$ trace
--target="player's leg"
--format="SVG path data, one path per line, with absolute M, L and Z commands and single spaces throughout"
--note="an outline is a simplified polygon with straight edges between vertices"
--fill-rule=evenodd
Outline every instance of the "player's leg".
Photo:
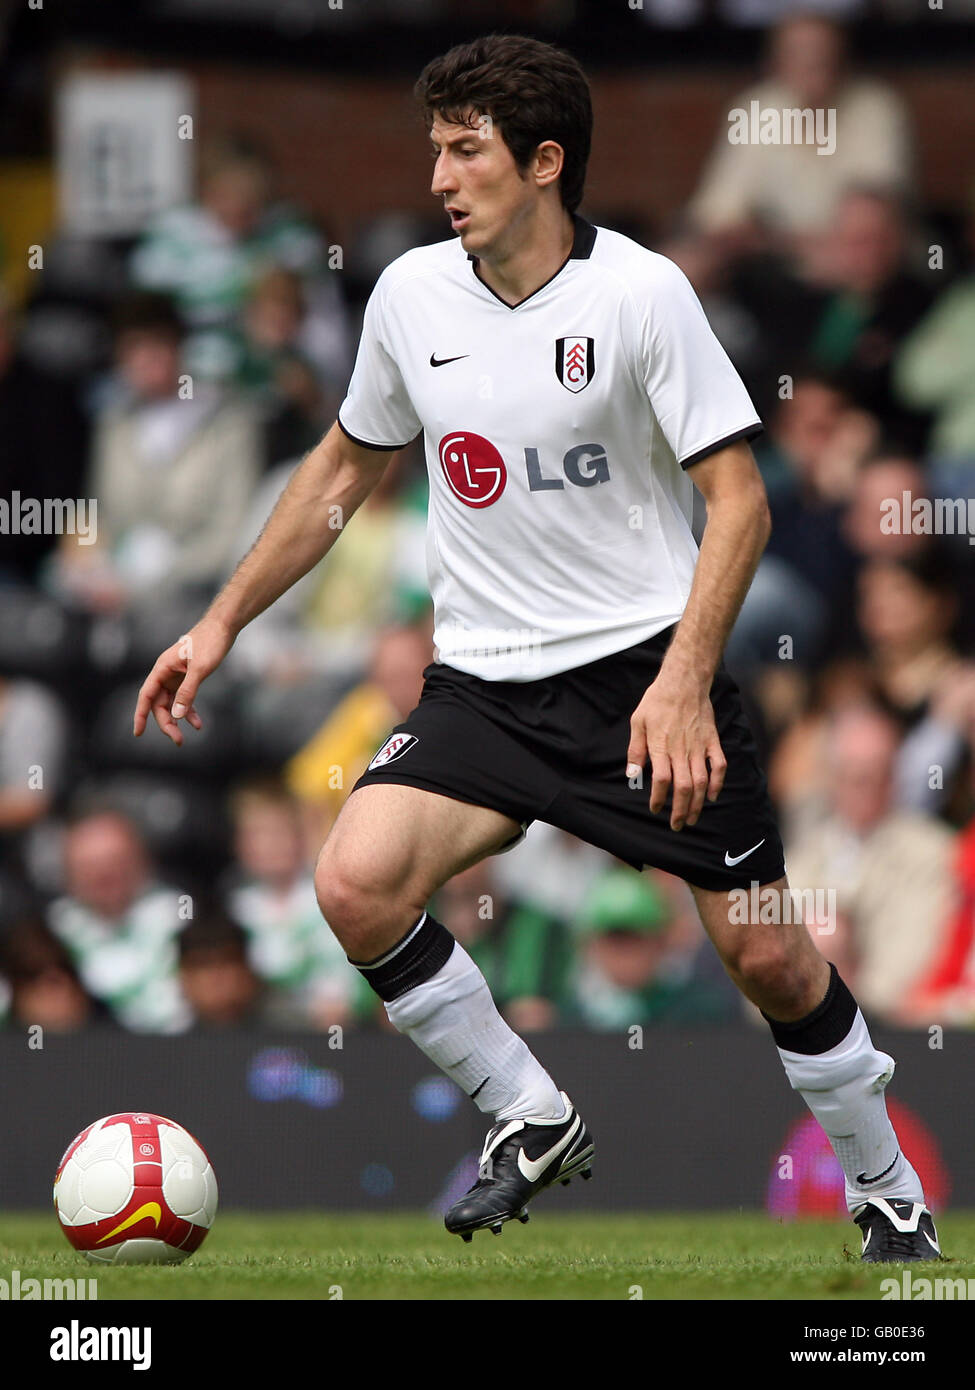
M 525 1044 L 500 1017 L 483 976 L 465 949 L 424 910 L 428 900 L 445 881 L 520 835 L 519 824 L 493 810 L 460 802 L 411 786 L 381 784 L 358 788 L 346 803 L 321 852 L 316 871 L 316 886 L 322 913 L 351 960 L 382 999 L 393 1025 L 406 1034 L 487 1112 L 502 1120 L 526 1114 L 557 1118 L 565 1112 L 559 1090 Z
M 751 915 L 741 911 L 743 894 L 692 888 L 700 915 L 730 977 L 767 1019 L 790 1083 L 800 1093 L 828 1136 L 845 1175 L 847 1205 L 863 1230 L 865 1259 L 915 1259 L 936 1257 L 940 1254 L 932 1218 L 925 1208 L 921 1180 L 901 1150 L 886 1110 L 884 1091 L 894 1071 L 893 1059 L 875 1048 L 855 1000 L 835 969 L 817 950 L 805 924 L 794 921 L 784 877 L 754 895 L 760 920 L 740 920 Z
M 389 1020 L 496 1120 L 485 1144 L 480 1181 L 447 1215 L 447 1228 L 468 1238 L 473 1230 L 488 1226 L 495 1230 L 514 1216 L 526 1221 L 525 1203 L 543 1187 L 590 1167 L 593 1144 L 577 1112 L 525 1044 L 500 1016 L 482 973 L 460 943 L 424 910 L 425 902 L 448 878 L 519 837 L 522 825 L 501 813 L 407 785 L 378 783 L 357 788 L 349 798 L 323 848 L 315 873 L 321 912 L 357 968 L 383 1000 Z
M 381 783 L 357 788 L 347 800 L 319 854 L 316 875 L 319 902 L 330 927 L 353 961 L 371 961 L 389 952 L 420 917 L 428 900 L 449 878 L 496 852 L 521 833 L 521 825 L 507 816 L 483 806 L 473 805 L 408 785 Z

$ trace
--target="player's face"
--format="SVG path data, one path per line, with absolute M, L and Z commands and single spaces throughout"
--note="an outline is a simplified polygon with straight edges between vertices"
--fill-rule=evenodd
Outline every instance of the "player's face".
M 519 170 L 509 149 L 489 118 L 483 117 L 471 126 L 444 122 L 436 116 L 431 129 L 432 150 L 436 160 L 431 188 L 435 195 L 442 197 L 453 228 L 459 235 L 465 251 L 488 259 L 507 250 L 520 225 L 526 223 L 539 195 L 534 180 Z

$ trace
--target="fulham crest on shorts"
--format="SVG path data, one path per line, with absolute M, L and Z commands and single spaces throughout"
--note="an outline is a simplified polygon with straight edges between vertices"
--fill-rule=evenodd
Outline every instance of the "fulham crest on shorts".
M 367 770 L 375 770 L 397 759 L 407 752 L 410 747 L 418 742 L 416 736 L 405 733 L 395 733 L 385 742 L 369 764 Z

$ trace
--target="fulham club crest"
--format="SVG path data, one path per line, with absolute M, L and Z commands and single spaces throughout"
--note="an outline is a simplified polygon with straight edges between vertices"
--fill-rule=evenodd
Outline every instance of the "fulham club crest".
M 594 339 L 590 337 L 563 337 L 556 340 L 555 368 L 558 379 L 567 390 L 575 393 L 585 388 L 593 377 L 595 368 L 594 357 Z
M 383 745 L 368 765 L 367 771 L 378 769 L 399 758 L 418 742 L 416 736 L 401 732 L 392 735 Z

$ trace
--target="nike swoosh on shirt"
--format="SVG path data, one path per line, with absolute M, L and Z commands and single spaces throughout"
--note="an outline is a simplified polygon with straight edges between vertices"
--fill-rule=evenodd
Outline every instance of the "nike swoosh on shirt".
M 724 857 L 725 866 L 732 867 L 741 862 L 758 849 L 765 842 L 764 838 L 742 854 L 732 857 L 727 850 Z
M 519 1149 L 517 1161 L 519 1169 L 524 1177 L 531 1182 L 537 1182 L 546 1169 L 566 1148 L 579 1130 L 581 1123 L 580 1117 L 576 1115 L 574 1123 L 562 1138 L 537 1160 L 531 1160 L 525 1154 L 523 1149 Z
M 430 354 L 430 367 L 439 367 L 470 356 L 470 354 L 464 354 L 444 359 L 437 359 L 433 353 Z
M 151 1218 L 157 1229 L 161 1218 L 161 1208 L 159 1204 L 154 1202 L 144 1204 L 106 1235 L 100 1238 L 97 1244 L 108 1240 L 136 1224 L 141 1220 Z

